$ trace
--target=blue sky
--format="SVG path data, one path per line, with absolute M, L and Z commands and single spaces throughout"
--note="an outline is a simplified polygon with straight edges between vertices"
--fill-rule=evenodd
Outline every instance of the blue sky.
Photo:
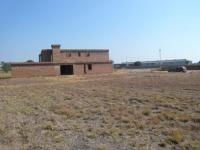
M 159 60 L 159 55 L 158 50 L 162 48 L 162 59 L 170 59 L 187 58 L 195 62 L 200 60 L 200 0 L 0 0 L 0 61 L 24 61 L 30 59 L 38 61 L 38 54 L 42 48 L 50 48 L 51 43 L 58 43 L 62 45 L 62 48 L 110 48 L 110 58 L 116 62 L 144 60 Z

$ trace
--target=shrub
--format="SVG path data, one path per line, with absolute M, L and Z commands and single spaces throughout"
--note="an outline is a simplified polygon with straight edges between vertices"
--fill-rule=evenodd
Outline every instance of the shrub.
M 35 62 L 32 60 L 27 60 L 26 62 L 31 63 Z
M 191 150 L 199 150 L 200 148 L 200 143 L 192 143 L 191 146 Z
M 54 126 L 50 123 L 47 123 L 43 125 L 42 128 L 44 130 L 54 130 Z
M 11 65 L 8 63 L 3 62 L 1 63 L 2 67 L 2 70 L 5 72 L 7 72 L 11 70 Z
M 90 139 L 95 139 L 96 138 L 96 134 L 94 133 L 91 133 L 87 134 L 87 137 Z
M 190 116 L 189 116 L 185 114 L 182 114 L 178 116 L 178 120 L 185 123 L 189 121 L 190 120 Z
M 80 116 L 80 114 L 75 110 L 76 109 L 70 106 L 60 105 L 62 106 L 54 106 L 50 107 L 50 110 L 54 112 L 56 114 L 60 115 L 64 115 L 68 117 L 69 118 Z
M 134 64 L 134 66 L 142 66 L 142 63 L 140 61 L 136 61 Z
M 172 130 L 169 135 L 170 137 L 168 139 L 168 143 L 173 144 L 178 144 L 184 140 L 184 137 L 181 131 L 177 130 Z
M 166 143 L 164 142 L 162 142 L 158 144 L 160 145 L 158 146 L 162 147 L 166 147 Z
M 145 109 L 142 113 L 143 115 L 148 116 L 149 116 L 151 112 L 150 111 L 149 109 Z
M 107 150 L 106 146 L 102 144 L 98 145 L 97 145 L 95 149 L 96 150 Z

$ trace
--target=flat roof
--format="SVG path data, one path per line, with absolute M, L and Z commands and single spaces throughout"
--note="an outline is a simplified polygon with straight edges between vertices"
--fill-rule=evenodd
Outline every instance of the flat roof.
M 106 61 L 102 62 L 72 62 L 66 63 L 68 62 L 64 63 L 66 62 L 61 63 L 51 62 L 29 62 L 31 63 L 27 62 L 11 63 L 11 66 L 38 66 L 42 65 L 43 66 L 48 65 L 46 66 L 51 65 L 66 65 L 81 64 L 109 64 L 114 62 L 112 61 Z
M 60 49 L 60 52 L 109 52 L 109 49 Z M 52 49 L 42 49 L 42 51 L 52 51 Z

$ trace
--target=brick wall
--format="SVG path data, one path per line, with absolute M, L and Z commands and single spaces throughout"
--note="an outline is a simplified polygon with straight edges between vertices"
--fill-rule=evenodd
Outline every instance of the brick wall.
M 39 62 L 51 62 L 52 60 L 52 50 L 42 50 L 40 55 L 39 56 Z
M 27 64 L 20 63 L 18 64 L 13 64 L 12 67 L 12 77 L 27 77 L 44 76 L 59 76 L 60 74 L 60 64 L 48 64 L 39 63 Z M 93 63 L 91 67 L 92 67 L 91 70 L 88 68 L 88 64 L 67 64 L 66 65 L 73 65 L 73 71 L 75 75 L 93 74 L 100 73 L 111 73 L 113 70 L 112 64 L 110 63 Z M 85 72 L 84 69 L 84 65 L 85 65 Z M 65 65 L 65 64 L 61 64 L 64 65 Z
M 88 70 L 88 68 L 86 65 L 87 70 L 87 74 L 91 74 L 102 73 L 111 73 L 113 71 L 113 67 L 112 64 L 108 63 L 109 64 L 92 64 L 92 70 Z
M 53 62 L 63 63 L 67 63 L 82 62 L 108 62 L 109 60 L 109 52 L 105 51 L 107 52 L 73 52 L 61 51 L 59 52 L 58 50 L 54 50 L 53 53 Z
M 107 49 L 60 49 L 60 45 L 53 45 L 52 44 L 51 49 L 43 49 L 40 54 L 39 57 L 40 62 L 49 62 L 64 63 L 68 63 L 85 62 L 109 62 L 109 50 Z
M 78 75 L 89 74 L 104 73 L 111 73 L 113 71 L 113 67 L 111 63 L 106 63 L 102 64 L 91 64 L 92 66 L 92 70 L 89 70 L 88 65 L 89 64 L 85 64 L 86 74 L 84 71 L 84 64 L 77 64 L 73 65 L 74 67 L 74 74 Z
M 84 73 L 84 64 L 74 64 L 73 66 L 74 74 L 77 75 L 83 75 Z
M 18 65 L 20 66 L 12 66 L 12 77 L 26 77 L 43 76 L 55 76 L 60 75 L 60 67 L 55 65 L 34 65 L 22 66 Z
M 109 50 L 107 49 L 60 49 L 60 44 L 56 44 L 51 46 L 51 49 L 44 49 L 42 50 L 40 55 L 39 56 L 39 63 L 13 63 L 12 66 L 12 76 L 15 77 L 23 77 L 44 76 L 55 76 L 60 75 L 61 71 L 60 69 L 60 65 L 73 65 L 73 71 L 75 75 L 89 74 L 102 73 L 109 73 L 113 71 L 113 67 L 111 62 L 109 60 Z M 90 63 L 90 67 L 88 67 L 88 63 Z M 63 75 L 63 71 L 62 69 L 62 73 Z M 63 70 L 66 71 L 68 70 Z

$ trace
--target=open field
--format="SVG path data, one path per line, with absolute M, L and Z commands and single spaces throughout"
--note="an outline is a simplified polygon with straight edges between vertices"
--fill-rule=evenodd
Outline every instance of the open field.
M 124 71 L 119 71 L 111 74 L 80 76 L 46 77 L 10 79 L 0 79 L 0 150 L 78 150 L 133 150 L 168 150 L 172 149 L 179 150 L 200 150 L 200 72 L 178 73 L 156 72 Z
M 11 78 L 11 72 L 7 72 L 7 73 L 0 70 L 0 79 L 6 79 Z

